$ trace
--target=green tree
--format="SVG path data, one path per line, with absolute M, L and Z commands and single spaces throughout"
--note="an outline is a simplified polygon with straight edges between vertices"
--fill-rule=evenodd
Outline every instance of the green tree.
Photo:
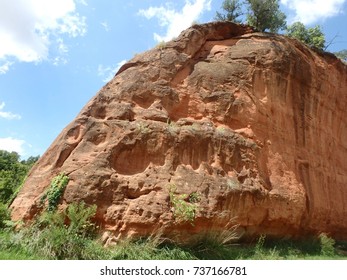
M 0 150 L 0 203 L 8 203 L 13 195 L 15 194 L 22 184 L 26 175 L 32 166 L 38 159 L 40 157 L 31 157 L 24 161 L 20 161 L 20 156 L 15 152 L 11 152 Z
M 39 160 L 40 156 L 31 156 L 26 160 L 22 160 L 21 163 L 29 167 L 31 167 Z
M 222 4 L 222 9 L 227 13 L 223 14 L 219 12 L 216 12 L 215 20 L 224 21 L 230 21 L 238 23 L 242 22 L 241 21 L 237 19 L 242 15 L 241 4 L 239 0 L 224 0 Z
M 248 6 L 247 23 L 262 32 L 268 30 L 275 33 L 282 29 L 284 29 L 286 25 L 286 15 L 280 11 L 279 6 L 279 0 L 247 0 Z
M 8 209 L 7 205 L 4 204 L 0 202 L 0 229 L 4 228 L 6 224 L 6 221 L 9 220 L 10 220 L 10 213 Z
M 287 36 L 298 39 L 310 47 L 314 47 L 324 51 L 325 48 L 325 36 L 320 26 L 318 25 L 314 27 L 310 28 L 306 28 L 304 24 L 300 22 L 296 22 L 291 25 L 292 26 L 287 27 L 287 33 L 286 31 Z
M 14 169 L 18 162 L 20 157 L 17 152 L 10 152 L 2 150 L 0 150 L 0 170 L 10 170 Z

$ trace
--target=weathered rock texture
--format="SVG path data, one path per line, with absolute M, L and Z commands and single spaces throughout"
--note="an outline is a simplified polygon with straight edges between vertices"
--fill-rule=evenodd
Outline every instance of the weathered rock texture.
M 295 237 L 326 232 L 337 238 L 347 239 L 347 67 L 332 55 L 320 54 L 289 38 L 254 32 L 251 28 L 223 22 L 196 25 L 185 31 L 175 40 L 137 56 L 122 67 L 113 80 L 106 84 L 83 109 L 73 122 L 64 129 L 31 172 L 24 186 L 12 204 L 12 216 L 14 220 L 29 220 L 40 211 L 40 199 L 53 177 L 61 172 L 68 173 L 70 180 L 61 200 L 61 207 L 75 201 L 83 200 L 88 203 L 97 205 L 97 220 L 105 232 L 104 239 L 147 235 L 159 229 L 166 235 L 182 239 L 210 231 L 219 231 L 237 224 L 239 232 L 249 236 L 264 234 L 280 237 Z M 174 216 L 176 210 L 169 196 L 170 185 L 176 196 L 193 194 L 196 213 L 193 224 Z

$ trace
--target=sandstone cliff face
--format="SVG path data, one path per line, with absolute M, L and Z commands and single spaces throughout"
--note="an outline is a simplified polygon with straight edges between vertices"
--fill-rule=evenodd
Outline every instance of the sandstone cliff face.
M 98 205 L 96 220 L 101 224 L 106 239 L 148 235 L 159 229 L 166 235 L 183 240 L 196 234 L 222 230 L 237 225 L 239 233 L 248 236 L 263 234 L 280 237 L 294 237 L 326 231 L 336 238 L 347 239 L 347 66 L 329 54 L 318 54 L 296 41 L 284 37 L 253 32 L 249 27 L 220 22 L 194 26 L 183 32 L 176 40 L 137 56 L 122 67 L 113 80 L 106 84 L 82 110 L 73 122 L 64 129 L 31 172 L 24 186 L 12 204 L 12 218 L 29 220 L 41 210 L 39 201 L 53 177 L 61 172 L 68 174 L 70 181 L 62 197 L 60 207 L 79 200 Z M 186 221 L 177 215 L 178 206 L 172 202 L 173 198 L 185 200 L 193 213 L 193 221 Z

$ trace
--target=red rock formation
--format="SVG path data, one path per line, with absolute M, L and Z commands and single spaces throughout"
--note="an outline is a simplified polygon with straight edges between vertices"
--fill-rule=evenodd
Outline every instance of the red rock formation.
M 53 177 L 61 172 L 68 173 L 70 180 L 61 200 L 61 207 L 75 201 L 83 200 L 88 203 L 97 205 L 97 220 L 102 226 L 105 239 L 147 235 L 159 229 L 166 235 L 183 239 L 211 231 L 220 231 L 234 225 L 247 236 L 262 234 L 280 237 L 295 237 L 326 232 L 337 238 L 347 239 L 347 66 L 330 54 L 318 54 L 297 41 L 281 36 L 253 32 L 250 28 L 226 22 L 216 22 L 203 25 L 196 25 L 183 32 L 176 40 L 137 56 L 122 67 L 113 80 L 106 84 L 82 110 L 73 122 L 64 129 L 31 172 L 24 186 L 12 204 L 12 218 L 28 220 L 41 210 L 39 201 Z M 173 203 L 172 198 L 188 201 L 186 212 L 193 213 L 193 223 L 180 219 L 177 213 L 179 207 Z

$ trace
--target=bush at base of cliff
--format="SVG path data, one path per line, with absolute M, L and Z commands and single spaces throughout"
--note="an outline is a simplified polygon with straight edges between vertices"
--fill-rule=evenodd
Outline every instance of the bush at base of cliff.
M 5 244 L 0 244 L 0 247 L 12 247 L 20 248 L 21 251 L 31 253 L 39 258 L 46 259 L 70 259 L 74 260 L 83 259 L 108 259 L 107 252 L 95 239 L 95 226 L 91 223 L 90 219 L 95 215 L 96 206 L 86 206 L 83 202 L 78 204 L 74 203 L 68 206 L 67 210 L 63 213 L 59 212 L 44 212 L 33 225 L 18 232 L 13 234 L 12 239 Z M 64 224 L 67 219 L 70 224 Z
M 324 256 L 330 257 L 335 255 L 335 250 L 334 246 L 335 244 L 335 240 L 329 237 L 324 233 L 323 233 L 319 235 L 319 238 L 321 250 L 321 255 Z

